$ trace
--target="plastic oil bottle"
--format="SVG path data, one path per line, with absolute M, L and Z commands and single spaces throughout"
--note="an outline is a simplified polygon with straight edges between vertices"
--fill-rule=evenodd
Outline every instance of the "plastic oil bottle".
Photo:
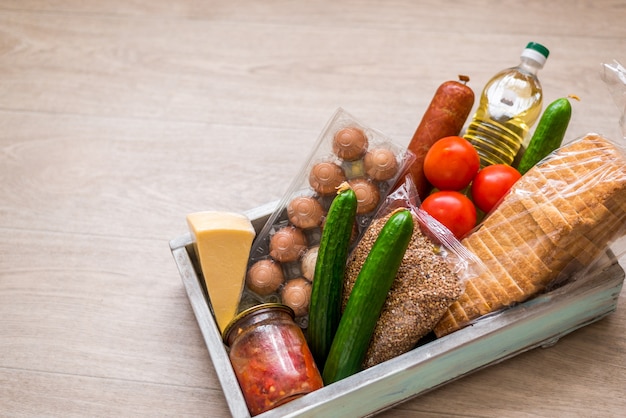
M 542 45 L 531 41 L 522 52 L 519 65 L 499 72 L 487 83 L 482 92 L 478 108 L 466 130 L 464 137 L 475 147 L 480 157 L 482 167 L 494 164 L 511 164 L 526 138 L 531 127 L 541 114 L 543 93 L 541 85 L 537 77 L 538 70 L 542 69 L 549 54 L 548 49 Z

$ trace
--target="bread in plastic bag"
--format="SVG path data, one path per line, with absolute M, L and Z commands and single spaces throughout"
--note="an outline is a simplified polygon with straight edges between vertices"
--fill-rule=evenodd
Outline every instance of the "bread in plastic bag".
M 622 236 L 626 230 L 626 159 L 622 151 L 609 140 L 598 134 L 588 134 L 559 148 L 522 176 L 500 203 L 484 220 L 479 227 L 460 242 L 483 262 L 484 268 L 478 276 L 469 279 L 465 287 L 476 291 L 474 297 L 462 297 L 449 308 L 449 312 L 435 327 L 435 334 L 440 337 L 465 326 L 475 320 L 486 307 L 492 312 L 529 299 L 551 287 L 559 280 L 587 267 L 616 239 Z
M 349 258 L 344 283 L 342 310 L 344 309 L 360 270 L 378 233 L 393 211 L 399 207 L 406 207 L 411 211 L 416 226 L 401 265 L 383 306 L 367 351 L 362 368 L 369 368 L 413 349 L 422 338 L 430 333 L 450 305 L 462 295 L 464 288 L 463 284 L 472 271 L 467 262 L 470 257 L 460 243 L 450 232 L 424 211 L 418 208 L 417 199 L 417 191 L 408 176 L 402 185 L 388 197 Z

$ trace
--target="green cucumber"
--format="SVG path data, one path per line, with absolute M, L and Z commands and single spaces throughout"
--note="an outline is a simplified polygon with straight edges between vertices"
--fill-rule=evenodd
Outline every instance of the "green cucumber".
M 566 98 L 560 98 L 551 103 L 544 111 L 536 128 L 527 148 L 524 153 L 517 167 L 518 171 L 523 175 L 531 168 L 548 155 L 555 150 L 560 147 L 565 135 L 571 116 L 572 109 L 571 104 L 568 98 L 573 98 L 578 100 L 578 97 L 571 95 Z
M 341 299 L 343 283 L 351 237 L 356 218 L 357 202 L 356 194 L 346 182 L 338 187 L 338 193 L 331 203 L 323 229 L 315 267 L 309 309 L 309 318 L 307 334 L 309 347 L 320 371 L 324 364 L 341 316 Z
M 379 233 L 358 275 L 344 311 L 330 349 L 322 374 L 325 384 L 330 384 L 360 371 L 372 336 L 383 306 L 409 244 L 413 231 L 414 226 L 413 217 L 410 211 L 406 209 L 399 209 L 390 216 Z

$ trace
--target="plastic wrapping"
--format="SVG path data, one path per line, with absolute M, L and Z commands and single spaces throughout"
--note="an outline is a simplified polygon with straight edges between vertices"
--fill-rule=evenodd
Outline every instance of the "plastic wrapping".
M 424 211 L 418 208 L 419 204 L 415 187 L 407 175 L 404 183 L 388 197 L 349 258 L 345 276 L 341 310 L 345 308 L 358 275 L 380 230 L 394 210 L 400 207 L 407 207 L 413 215 L 416 226 L 399 270 L 389 292 L 378 320 L 363 364 L 365 369 L 400 355 L 414 348 L 422 338 L 429 334 L 451 304 L 463 294 L 465 282 L 472 277 L 474 271 L 469 264 L 473 261 L 468 252 L 448 230 Z
M 462 244 L 476 255 L 485 265 L 485 270 L 468 284 L 478 290 L 473 298 L 460 299 L 450 311 L 453 320 L 441 320 L 434 332 L 441 336 L 464 326 L 480 316 L 481 307 L 488 306 L 492 312 L 526 300 L 568 280 L 582 278 L 589 267 L 607 248 L 609 244 L 623 235 L 626 230 L 626 160 L 622 152 L 606 138 L 596 134 L 588 134 L 555 151 L 530 170 L 516 183 L 494 211 L 487 216 L 478 228 L 462 240 Z
M 555 150 L 524 175 L 498 205 L 473 232 L 463 239 L 462 244 L 480 260 L 480 273 L 465 286 L 477 290 L 471 298 L 466 294 L 451 306 L 447 314 L 435 328 L 435 334 L 440 337 L 467 325 L 484 314 L 479 307 L 488 308 L 487 313 L 492 313 L 572 281 L 585 279 L 591 268 L 599 268 L 598 263 L 611 244 L 626 235 L 626 69 L 617 62 L 603 65 L 602 78 L 620 112 L 619 122 L 624 136 L 618 141 L 612 141 L 598 134 L 589 133 Z M 624 254 L 613 254 L 618 258 Z
M 254 241 L 249 262 L 246 282 L 239 311 L 260 303 L 275 302 L 287 304 L 296 312 L 296 322 L 305 329 L 308 323 L 308 307 L 318 246 L 326 213 L 341 183 L 346 180 L 356 192 L 358 204 L 354 234 L 354 242 L 371 221 L 373 215 L 389 193 L 407 164 L 412 161 L 413 155 L 381 133 L 365 125 L 341 108 L 335 112 L 322 131 L 305 164 Z
M 612 63 L 606 63 L 602 65 L 603 69 L 602 78 L 606 85 L 620 113 L 619 123 L 624 141 L 619 146 L 626 149 L 626 69 L 617 60 Z

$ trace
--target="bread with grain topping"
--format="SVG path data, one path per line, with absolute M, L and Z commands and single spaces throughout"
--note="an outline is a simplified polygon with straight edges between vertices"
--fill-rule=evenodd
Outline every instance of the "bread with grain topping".
M 478 228 L 460 242 L 480 260 L 478 273 L 466 283 L 465 294 L 454 303 L 435 327 L 434 334 L 440 337 L 463 327 L 481 316 L 524 301 L 542 292 L 555 282 L 564 272 L 586 267 L 606 249 L 607 245 L 626 231 L 626 158 L 608 139 L 596 134 L 588 135 L 563 146 L 530 170 L 516 183 L 494 211 L 487 216 Z

